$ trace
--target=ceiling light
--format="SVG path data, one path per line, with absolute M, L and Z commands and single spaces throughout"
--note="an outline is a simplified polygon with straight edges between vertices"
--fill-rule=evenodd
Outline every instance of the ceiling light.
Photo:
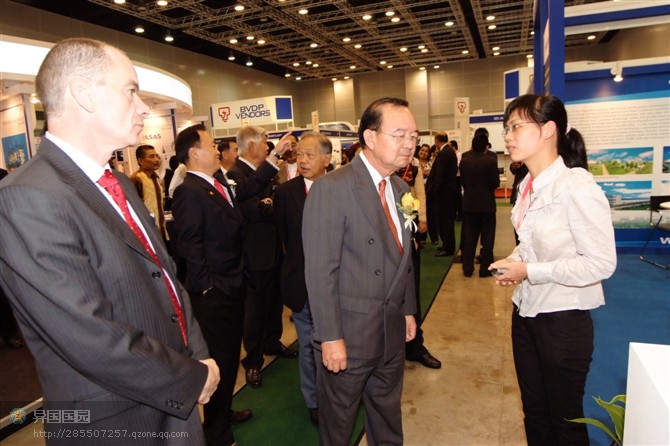
M 387 65 L 387 69 L 392 69 L 393 67 L 393 65 Z
M 385 61 L 380 61 L 380 63 L 379 61 L 380 65 L 385 65 L 388 63 Z
M 260 39 L 256 42 L 260 45 L 262 45 L 266 43 L 267 42 L 263 39 Z
M 501 53 L 498 51 L 497 51 L 492 54 L 495 56 L 499 56 Z
M 254 63 L 250 60 L 246 62 L 246 66 L 251 67 L 253 64 Z
M 317 43 L 311 43 L 310 46 L 311 48 L 315 48 L 319 46 L 318 45 Z
M 285 76 L 286 78 L 290 78 L 291 76 L 291 74 L 290 73 L 286 73 Z
M 345 81 L 346 80 L 350 79 L 350 76 L 344 76 Z
M 391 20 L 391 22 L 396 23 L 400 21 L 400 18 L 398 17 L 393 17 Z
M 298 11 L 299 14 L 304 15 L 308 14 L 308 10 L 306 9 L 302 9 Z
M 595 40 L 596 38 L 596 36 L 594 35 L 589 35 L 587 38 L 587 40 Z
M 250 35 L 251 36 L 247 36 L 246 39 L 249 40 L 249 41 L 254 40 L 255 37 Z
M 302 77 L 299 76 L 295 78 L 297 81 L 302 80 Z
M 357 66 L 353 65 L 349 67 L 351 70 L 355 70 L 357 68 L 355 67 Z
M 229 62 L 230 61 L 234 61 L 236 59 L 234 55 L 232 55 L 228 57 Z
M 409 48 L 403 47 L 402 47 L 398 50 L 401 52 L 406 52 L 408 49 Z
M 492 48 L 492 51 L 496 51 L 500 50 L 500 47 L 496 46 Z
M 240 12 L 238 11 L 242 11 L 246 8 L 242 5 L 236 5 L 234 8 L 234 10 Z
M 454 25 L 454 22 L 452 21 L 447 21 L 445 24 L 445 26 L 450 27 Z
M 465 54 L 469 54 L 469 50 L 464 50 L 463 49 L 462 54 L 467 55 Z
M 312 61 L 306 61 L 305 64 L 308 65 L 312 65 Z
M 231 40 L 230 38 L 229 43 L 234 44 L 238 43 L 238 40 L 234 38 L 232 39 Z
M 430 51 L 426 48 L 425 48 L 421 50 L 421 53 L 426 53 Z
M 372 18 L 372 16 L 368 14 L 362 16 L 362 19 L 368 21 L 366 20 L 371 20 Z
M 174 38 L 169 34 L 167 34 L 164 38 L 164 39 L 166 42 L 170 42 L 174 41 Z
M 356 49 L 358 49 L 362 48 L 362 45 L 361 44 L 357 44 L 353 47 Z
M 432 68 L 437 69 L 441 68 L 440 67 L 440 65 L 436 65 Z
M 345 37 L 344 39 L 343 37 L 343 42 L 345 42 L 346 43 L 351 41 L 351 38 L 349 37 Z
M 425 71 L 426 68 L 422 66 L 422 67 L 419 68 L 420 71 Z
M 338 78 L 334 77 L 330 80 L 335 81 L 337 81 L 337 79 Z
M 391 11 L 388 11 L 384 14 L 389 17 L 396 15 L 395 14 L 395 12 Z
M 532 59 L 533 57 L 533 55 L 531 54 L 529 54 L 527 55 L 526 56 L 527 59 Z
M 116 4 L 119 4 L 120 5 L 125 3 L 125 0 L 114 0 L 115 5 Z
M 496 25 L 489 25 L 488 28 L 490 30 L 496 29 Z
M 168 1 L 166 0 L 159 0 L 155 3 L 159 6 L 166 6 L 168 5 Z
M 137 25 L 135 28 L 135 32 L 140 34 L 145 32 L 145 30 L 143 26 L 141 25 Z
M 315 63 L 311 66 L 314 68 L 319 67 L 319 64 L 317 63 Z
M 416 48 L 420 49 L 424 49 L 425 47 L 425 45 L 420 45 Z
M 487 16 L 486 19 L 487 21 L 491 21 L 495 20 L 495 16 L 491 15 Z
M 300 63 L 296 62 L 294 63 L 293 64 L 294 67 L 299 67 L 300 65 Z
M 530 35 L 533 36 L 535 34 L 534 31 L 530 31 Z

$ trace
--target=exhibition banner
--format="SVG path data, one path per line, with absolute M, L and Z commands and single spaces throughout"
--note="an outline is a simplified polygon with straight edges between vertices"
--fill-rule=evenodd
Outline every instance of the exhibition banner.
M 261 126 L 293 121 L 292 96 L 269 96 L 259 98 L 237 101 L 235 101 L 212 104 L 210 108 L 210 116 L 212 129 L 230 129 L 239 128 L 245 125 L 254 125 Z
M 0 130 L 3 160 L 5 168 L 11 172 L 29 160 L 31 156 L 31 152 L 27 132 L 27 126 L 23 101 L 20 95 L 9 100 L 3 101 L 0 113 Z

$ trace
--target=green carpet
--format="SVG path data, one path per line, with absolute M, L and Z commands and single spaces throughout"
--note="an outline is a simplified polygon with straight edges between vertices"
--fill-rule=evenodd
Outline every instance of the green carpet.
M 251 408 L 254 414 L 253 418 L 248 422 L 234 427 L 234 434 L 237 442 L 244 446 L 318 446 L 318 429 L 310 423 L 308 411 L 305 406 L 299 384 L 298 360 L 276 359 L 263 370 L 263 386 L 257 390 L 245 385 L 234 397 L 233 404 L 234 409 Z M 441 285 L 453 261 L 453 257 L 435 257 L 436 248 L 428 242 L 421 256 L 421 308 L 424 316 L 428 312 Z M 363 410 L 361 406 L 351 442 L 352 446 L 358 444 L 363 435 Z M 456 223 L 457 242 L 460 238 L 460 224 Z M 291 348 L 297 349 L 297 340 Z

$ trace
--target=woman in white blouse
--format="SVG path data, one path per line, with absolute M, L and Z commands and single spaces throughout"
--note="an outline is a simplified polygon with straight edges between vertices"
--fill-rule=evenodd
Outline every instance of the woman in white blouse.
M 518 284 L 513 295 L 512 339 L 515 364 L 524 410 L 528 445 L 589 445 L 586 425 L 565 421 L 583 416 L 583 394 L 593 352 L 593 326 L 589 310 L 605 304 L 601 281 L 611 276 L 615 269 L 617 259 L 609 204 L 604 194 L 586 169 L 586 154 L 581 134 L 569 127 L 566 110 L 562 102 L 554 96 L 523 95 L 510 103 L 505 113 L 503 136 L 512 161 L 523 161 L 530 171 L 519 187 L 519 194 L 512 212 L 512 221 L 519 235 L 519 244 L 507 258 L 494 263 L 490 267 L 498 284 L 504 286 Z

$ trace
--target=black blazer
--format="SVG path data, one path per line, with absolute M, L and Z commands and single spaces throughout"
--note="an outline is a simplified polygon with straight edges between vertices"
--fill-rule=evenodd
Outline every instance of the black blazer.
M 463 212 L 496 212 L 495 190 L 500 184 L 499 174 L 497 166 L 497 159 L 485 153 L 473 153 L 470 156 L 462 158 L 460 166 L 461 176 L 461 183 L 464 189 L 463 200 Z
M 302 229 L 303 211 L 307 195 L 305 182 L 301 175 L 279 185 L 275 191 L 274 212 L 278 232 L 283 245 L 284 257 L 282 258 L 280 288 L 283 303 L 294 311 L 301 311 L 304 307 L 307 297 L 307 291 L 304 272 L 305 265 L 301 231 Z
M 184 181 L 174 192 L 172 209 L 177 237 L 177 250 L 187 263 L 187 269 L 185 285 L 190 293 L 200 293 L 212 287 L 231 297 L 237 297 L 244 278 L 244 266 L 242 252 L 242 234 L 243 218 L 238 206 L 232 207 L 224 197 L 206 180 L 189 172 Z
M 454 197 L 457 190 L 457 181 L 458 161 L 455 153 L 446 143 L 440 151 L 433 162 L 433 166 L 426 182 L 426 195 L 439 196 L 449 198 Z
M 268 181 L 264 188 L 256 194 L 238 202 L 244 218 L 244 254 L 249 269 L 253 271 L 267 271 L 276 267 L 279 260 L 279 240 L 274 221 L 274 210 L 272 204 L 266 204 L 260 200 L 272 197 L 274 184 Z M 238 159 L 235 164 L 227 173 L 227 177 L 239 184 L 248 183 L 255 174 L 254 170 L 245 163 Z

